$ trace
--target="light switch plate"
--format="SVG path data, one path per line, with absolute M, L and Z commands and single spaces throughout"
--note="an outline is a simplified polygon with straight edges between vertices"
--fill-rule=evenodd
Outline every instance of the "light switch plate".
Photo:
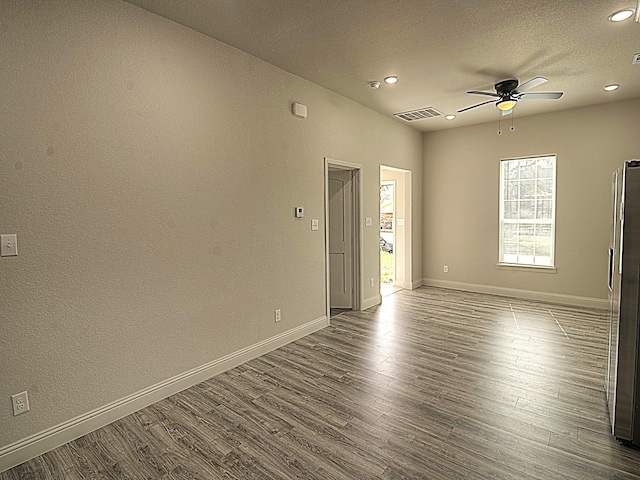
M 312 219 L 311 222 L 311 230 L 313 231 L 317 231 L 319 228 L 319 223 L 318 219 Z
M 370 217 L 366 217 L 365 220 L 365 226 L 367 227 L 371 227 L 372 225 L 372 218 Z
M 14 256 L 18 255 L 17 246 L 17 234 L 4 234 L 0 236 L 0 256 Z

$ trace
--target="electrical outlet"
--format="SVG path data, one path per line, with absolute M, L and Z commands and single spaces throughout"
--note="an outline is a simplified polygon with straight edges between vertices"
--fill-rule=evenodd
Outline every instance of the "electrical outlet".
M 448 273 L 449 272 L 449 268 L 448 265 L 444 265 L 444 273 Z
M 274 316 L 275 322 L 280 322 L 281 320 L 281 311 L 280 309 L 276 309 L 274 312 Z
M 25 391 L 11 396 L 13 409 L 13 415 L 16 416 L 29 411 L 29 404 L 27 391 Z
M 375 285 L 375 283 L 374 278 L 370 278 L 370 287 L 374 287 Z

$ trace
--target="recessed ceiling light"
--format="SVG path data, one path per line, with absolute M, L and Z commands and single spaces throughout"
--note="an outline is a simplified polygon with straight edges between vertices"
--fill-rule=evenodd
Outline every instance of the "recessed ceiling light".
M 398 82 L 398 77 L 394 76 L 389 76 L 384 79 L 385 83 L 390 84 L 394 84 Z
M 605 86 L 604 89 L 606 91 L 613 91 L 617 90 L 620 86 L 621 85 L 615 84 L 610 84 L 612 85 Z
M 624 9 L 626 10 L 621 10 L 612 14 L 613 15 L 609 16 L 609 20 L 615 22 L 620 22 L 626 20 L 631 17 L 635 13 L 633 9 Z
M 456 118 L 456 115 L 446 115 L 445 118 L 447 120 L 452 120 Z

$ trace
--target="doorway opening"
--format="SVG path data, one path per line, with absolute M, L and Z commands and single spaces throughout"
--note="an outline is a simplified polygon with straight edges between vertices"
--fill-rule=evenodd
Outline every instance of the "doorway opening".
M 326 302 L 327 318 L 346 310 L 360 310 L 363 296 L 362 274 L 362 225 L 361 218 L 362 190 L 360 178 L 362 166 L 332 159 L 325 158 L 325 217 L 326 233 L 325 243 L 326 253 Z
M 380 292 L 383 297 L 402 289 L 396 285 L 396 271 L 394 250 L 395 240 L 395 180 L 381 180 L 380 187 L 380 288 Z
M 413 288 L 412 277 L 411 238 L 412 234 L 411 199 L 411 171 L 382 165 L 380 169 L 380 293 L 382 297 L 395 293 L 400 290 Z

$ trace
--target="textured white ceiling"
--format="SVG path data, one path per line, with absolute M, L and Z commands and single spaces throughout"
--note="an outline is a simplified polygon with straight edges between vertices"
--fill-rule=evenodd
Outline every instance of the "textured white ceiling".
M 633 54 L 640 53 L 640 25 L 631 19 L 618 24 L 609 21 L 608 16 L 619 9 L 637 6 L 633 0 L 446 0 L 128 0 L 133 4 L 219 40 L 391 117 L 394 113 L 431 106 L 447 114 L 482 101 L 488 97 L 468 95 L 467 90 L 493 90 L 494 82 L 515 77 L 522 83 L 535 76 L 547 77 L 549 82 L 531 91 L 565 91 L 561 100 L 524 100 L 515 107 L 515 117 L 640 97 L 640 65 L 632 65 Z M 421 131 L 430 131 L 497 120 L 499 111 L 491 104 L 458 115 L 453 122 L 441 117 L 421 120 L 407 124 Z M 383 84 L 377 91 L 367 85 L 392 74 L 399 76 L 401 82 L 392 86 Z M 606 93 L 601 88 L 610 83 L 622 84 L 618 92 Z

